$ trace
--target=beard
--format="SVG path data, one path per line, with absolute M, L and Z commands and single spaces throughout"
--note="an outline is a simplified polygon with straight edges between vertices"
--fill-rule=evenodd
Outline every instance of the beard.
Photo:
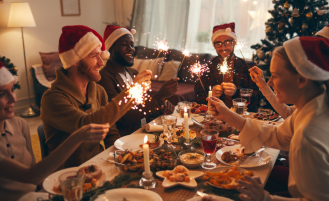
M 117 63 L 122 66 L 125 66 L 130 67 L 134 65 L 134 62 L 130 63 L 126 61 L 124 57 L 117 51 L 114 51 L 114 58 Z
M 219 57 L 223 60 L 226 58 L 228 59 L 226 60 L 230 60 L 232 58 L 234 50 L 233 51 L 226 49 L 225 49 L 222 51 L 221 49 L 219 53 L 217 53 Z M 221 53 L 223 53 L 223 51 L 227 51 L 225 52 L 231 51 L 229 55 L 227 57 L 222 57 Z
M 93 67 L 91 67 L 86 63 L 84 61 L 80 60 L 78 68 L 78 72 L 82 75 L 86 77 L 89 81 L 93 81 L 97 82 L 100 81 L 101 77 L 99 73 L 95 73 L 97 72 L 93 71 Z

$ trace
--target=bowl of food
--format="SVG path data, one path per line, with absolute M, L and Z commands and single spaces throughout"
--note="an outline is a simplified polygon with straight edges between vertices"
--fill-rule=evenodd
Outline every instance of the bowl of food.
M 178 156 L 181 162 L 185 167 L 190 168 L 195 168 L 199 167 L 204 160 L 205 156 L 205 154 L 203 151 L 199 150 L 183 150 L 185 151 L 181 151 Z

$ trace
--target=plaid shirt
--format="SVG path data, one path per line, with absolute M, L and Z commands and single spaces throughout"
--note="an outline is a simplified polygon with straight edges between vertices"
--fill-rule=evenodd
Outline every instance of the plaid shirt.
M 253 89 L 253 93 L 251 97 L 250 103 L 248 106 L 248 111 L 254 112 L 258 111 L 260 100 L 260 92 L 256 84 L 252 80 L 249 74 L 248 69 L 256 65 L 254 62 L 247 61 L 248 67 L 243 59 L 234 56 L 234 68 L 233 83 L 237 88 L 236 93 L 232 97 L 232 99 L 240 97 L 240 88 L 246 88 Z M 220 57 L 218 56 L 211 60 L 208 64 L 209 72 L 204 74 L 200 77 L 207 93 L 208 93 L 209 87 L 210 86 L 220 85 L 223 81 L 223 76 L 217 68 L 218 63 L 221 63 Z M 199 79 L 195 84 L 194 88 L 196 100 L 199 104 L 205 104 L 207 103 L 206 99 L 208 95 L 204 91 L 201 85 Z M 219 99 L 224 100 L 226 94 L 223 93 Z

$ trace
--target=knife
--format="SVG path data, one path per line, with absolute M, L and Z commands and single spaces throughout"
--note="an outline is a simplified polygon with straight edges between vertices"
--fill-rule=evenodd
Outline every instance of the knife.
M 239 159 L 236 163 L 235 161 L 237 167 L 238 166 L 239 166 L 249 158 L 255 156 L 259 153 L 263 151 L 264 150 L 266 149 L 264 147 L 262 148 L 250 155 L 245 155 L 240 158 L 240 161 Z

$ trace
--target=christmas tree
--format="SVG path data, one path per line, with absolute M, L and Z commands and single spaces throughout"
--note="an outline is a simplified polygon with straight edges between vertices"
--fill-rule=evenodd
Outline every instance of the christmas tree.
M 252 45 L 251 48 L 256 50 L 256 54 L 253 54 L 253 60 L 260 68 L 264 70 L 268 70 L 274 48 L 278 46 L 282 46 L 283 42 L 297 36 L 312 36 L 318 31 L 328 24 L 329 17 L 328 8 L 324 6 L 328 5 L 328 3 L 326 0 L 273 0 L 274 8 L 273 10 L 269 10 L 269 13 L 273 16 L 265 23 L 266 27 L 266 38 L 261 40 L 261 44 Z
M 1 57 L 0 55 L 0 60 L 4 65 L 12 74 L 12 75 L 17 76 L 17 70 L 18 70 L 16 66 L 9 61 L 11 60 L 3 56 Z M 14 84 L 14 88 L 16 89 L 20 89 L 20 86 L 18 82 Z

